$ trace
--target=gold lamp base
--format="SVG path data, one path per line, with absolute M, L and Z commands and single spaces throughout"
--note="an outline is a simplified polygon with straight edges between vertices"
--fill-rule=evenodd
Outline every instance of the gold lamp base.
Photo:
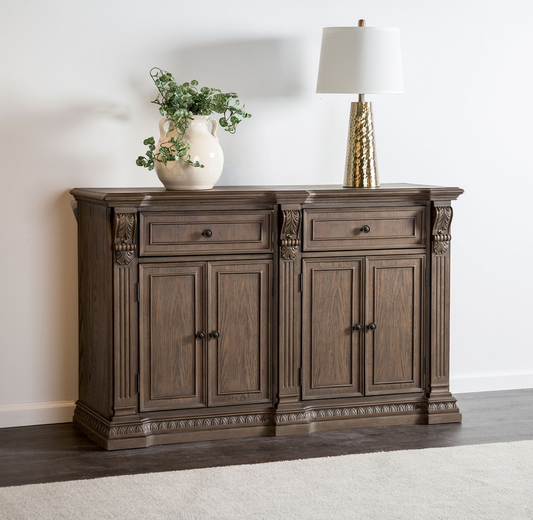
M 375 188 L 380 186 L 379 182 L 375 150 L 372 108 L 371 102 L 360 101 L 351 103 L 351 108 L 348 139 L 344 183 L 344 187 L 351 188 Z

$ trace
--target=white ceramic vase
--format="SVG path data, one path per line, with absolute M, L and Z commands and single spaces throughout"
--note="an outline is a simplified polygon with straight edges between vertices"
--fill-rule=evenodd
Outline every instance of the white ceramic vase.
M 156 173 L 167 190 L 192 190 L 211 189 L 221 176 L 224 160 L 223 152 L 216 134 L 218 124 L 216 120 L 207 116 L 195 115 L 181 140 L 189 144 L 190 148 L 188 152 L 193 162 L 197 161 L 205 166 L 202 168 L 193 166 L 182 160 L 174 161 L 168 161 L 166 165 L 156 160 L 155 167 Z M 176 133 L 176 129 L 172 128 L 167 131 L 166 126 L 168 119 L 162 119 L 159 124 L 160 138 L 156 151 Z

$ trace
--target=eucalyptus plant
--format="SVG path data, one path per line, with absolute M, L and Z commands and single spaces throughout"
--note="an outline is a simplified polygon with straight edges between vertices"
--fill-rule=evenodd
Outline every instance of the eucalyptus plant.
M 237 125 L 243 120 L 252 116 L 243 109 L 236 93 L 224 93 L 219 89 L 204 87 L 199 88 L 196 80 L 178 85 L 172 74 L 159 68 L 152 68 L 150 74 L 159 92 L 157 98 L 151 102 L 159 106 L 159 111 L 162 116 L 168 118 L 170 122 L 169 130 L 176 128 L 176 133 L 169 137 L 167 142 L 162 143 L 156 153 L 156 143 L 154 137 L 146 138 L 142 143 L 149 148 L 144 156 L 139 156 L 136 165 L 153 170 L 156 160 L 165 164 L 169 161 L 182 160 L 195 167 L 204 167 L 199 161 L 192 161 L 189 152 L 189 144 L 183 141 L 184 135 L 194 115 L 203 115 L 208 116 L 214 113 L 222 115 L 217 121 L 221 127 L 230 133 L 235 133 Z

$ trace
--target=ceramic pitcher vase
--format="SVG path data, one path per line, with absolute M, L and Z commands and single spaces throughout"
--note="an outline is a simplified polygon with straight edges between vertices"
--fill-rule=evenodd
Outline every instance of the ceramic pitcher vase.
M 160 180 L 167 190 L 192 190 L 211 189 L 221 176 L 224 160 L 224 155 L 216 134 L 218 124 L 216 120 L 207 116 L 195 115 L 190 123 L 182 139 L 186 143 L 190 146 L 188 152 L 193 162 L 197 161 L 205 166 L 202 168 L 193 166 L 182 160 L 174 161 L 168 161 L 166 165 L 156 160 L 155 170 Z M 160 138 L 156 151 L 176 133 L 176 128 L 167 128 L 168 119 L 162 119 L 159 124 Z

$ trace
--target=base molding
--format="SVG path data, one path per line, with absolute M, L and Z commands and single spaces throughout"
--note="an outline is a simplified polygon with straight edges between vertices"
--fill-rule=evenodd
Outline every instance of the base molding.
M 4 428 L 26 426 L 63 423 L 71 422 L 75 407 L 74 401 L 57 401 L 55 402 L 31 403 L 8 405 L 0 405 L 0 428 Z
M 484 372 L 466 373 L 460 373 L 452 374 L 450 378 L 450 385 L 454 394 L 465 393 L 524 389 L 533 388 L 533 370 L 508 370 Z
M 152 445 L 245 437 L 299 435 L 320 431 L 368 427 L 415 424 L 433 424 L 462 421 L 454 397 L 433 404 L 424 398 L 407 396 L 393 401 L 389 395 L 387 403 L 369 400 L 358 405 L 351 402 L 314 402 L 297 411 L 268 409 L 254 410 L 249 408 L 230 410 L 203 410 L 202 415 L 186 416 L 184 411 L 167 413 L 164 418 L 146 417 L 134 414 L 128 418 L 121 416 L 120 422 L 106 419 L 92 411 L 81 403 L 77 403 L 73 421 L 74 425 L 105 449 L 110 450 L 147 447 Z

